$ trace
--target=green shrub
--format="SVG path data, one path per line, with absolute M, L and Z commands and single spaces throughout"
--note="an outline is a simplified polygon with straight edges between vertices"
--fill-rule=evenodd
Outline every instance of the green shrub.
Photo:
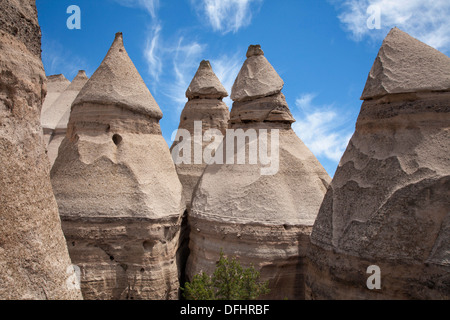
M 262 295 L 268 294 L 270 291 L 268 288 L 268 282 L 259 283 L 260 273 L 252 266 L 249 268 L 244 269 L 235 258 L 229 259 L 224 256 L 223 252 L 221 252 L 219 261 L 217 264 L 215 272 L 211 277 L 204 273 L 194 276 L 191 282 L 187 282 L 182 290 L 184 297 L 188 300 L 253 300 L 258 298 Z

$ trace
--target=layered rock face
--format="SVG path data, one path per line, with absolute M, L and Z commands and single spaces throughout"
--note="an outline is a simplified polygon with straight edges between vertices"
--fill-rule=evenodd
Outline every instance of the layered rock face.
M 48 156 L 52 166 L 58 154 L 59 147 L 66 134 L 72 104 L 80 91 L 89 79 L 88 78 L 84 70 L 80 70 L 77 75 L 66 89 L 61 93 L 47 110 L 41 115 L 41 122 L 44 132 L 44 137 L 47 144 Z M 64 86 L 65 81 L 61 79 L 54 86 L 58 88 Z M 54 97 L 51 95 L 50 99 Z
M 191 137 L 191 150 L 190 163 L 183 163 L 177 164 L 177 157 L 183 155 L 175 154 L 175 160 L 177 172 L 183 187 L 183 194 L 186 201 L 187 208 L 189 210 L 193 191 L 206 166 L 205 162 L 196 163 L 194 155 L 196 148 L 196 140 L 194 139 L 195 129 L 195 123 L 201 123 L 201 129 L 198 133 L 202 140 L 199 141 L 202 155 L 205 148 L 211 142 L 204 142 L 202 138 L 204 133 L 208 130 L 213 129 L 217 129 L 224 135 L 228 126 L 229 116 L 229 109 L 222 99 L 229 95 L 211 68 L 209 61 L 202 61 L 191 83 L 186 92 L 186 96 L 189 100 L 186 104 L 181 114 L 178 136 L 181 130 L 185 130 Z M 181 141 L 177 141 L 171 147 L 172 152 Z
M 47 76 L 47 94 L 43 103 L 41 111 L 41 120 L 42 122 L 42 117 L 45 113 L 52 105 L 65 90 L 67 89 L 71 82 L 62 74 L 54 75 Z
M 281 90 L 284 84 L 282 80 L 264 56 L 260 46 L 250 46 L 246 60 L 234 84 L 231 96 L 234 102 L 230 117 L 230 127 L 236 133 L 247 133 L 248 137 L 243 144 L 236 143 L 233 149 L 230 143 L 235 138 L 227 135 L 223 143 L 231 151 L 229 156 L 224 150 L 224 164 L 211 163 L 207 166 L 194 194 L 189 219 L 191 227 L 190 244 L 191 253 L 187 265 L 187 273 L 189 278 L 202 271 L 209 273 L 213 272 L 221 250 L 228 256 L 236 256 L 244 266 L 254 265 L 261 273 L 262 280 L 269 280 L 270 294 L 264 298 L 277 299 L 304 299 L 304 260 L 313 223 L 329 183 L 331 179 L 315 157 L 295 134 L 290 126 L 294 121 Z M 272 163 L 279 162 L 274 171 L 263 173 L 269 163 L 261 158 L 254 162 L 249 158 L 242 164 L 238 164 L 239 152 L 246 151 L 249 156 L 251 148 L 258 143 L 261 150 L 261 141 L 265 141 Z
M 49 177 L 50 166 L 46 155 L 39 118 L 43 101 L 46 93 L 46 79 L 40 56 L 40 29 L 38 23 L 35 1 L 21 1 L 3 0 L 0 4 L 0 200 L 0 299 L 82 299 L 80 290 L 76 288 L 74 269 L 71 264 L 62 230 L 55 199 L 53 195 Z
M 354 134 L 341 160 L 337 171 L 322 205 L 313 230 L 308 256 L 307 297 L 311 299 L 450 299 L 450 293 L 450 148 L 449 144 L 450 110 L 450 58 L 395 28 L 387 36 L 379 52 L 362 95 L 363 103 Z M 380 267 L 381 289 L 368 290 L 367 281 L 371 274 L 367 274 L 368 267 L 373 265 Z
M 182 189 L 167 145 L 161 134 L 159 123 L 162 113 L 129 57 L 123 45 L 122 33 L 118 33 L 104 60 L 80 92 L 73 104 L 66 137 L 61 145 L 58 157 L 52 169 L 52 181 L 59 208 L 65 234 L 73 262 L 81 268 L 81 288 L 86 299 L 176 299 L 179 287 L 176 254 L 178 246 L 181 218 L 185 208 L 182 198 Z

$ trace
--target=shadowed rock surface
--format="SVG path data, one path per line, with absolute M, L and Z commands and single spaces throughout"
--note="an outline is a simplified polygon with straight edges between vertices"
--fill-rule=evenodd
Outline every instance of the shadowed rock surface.
M 399 30 L 394 28 L 386 38 L 374 63 L 363 96 L 365 100 L 362 105 L 355 132 L 344 154 L 320 209 L 311 238 L 311 246 L 308 251 L 307 297 L 311 299 L 450 299 L 450 149 L 449 145 L 450 109 L 450 85 L 445 74 L 450 74 L 450 59 Z M 381 270 L 381 290 L 368 290 L 366 283 L 370 275 L 365 272 L 370 265 L 378 265 Z M 390 61 L 383 61 L 388 51 Z M 406 75 L 406 70 L 411 70 L 411 77 Z
M 176 254 L 179 238 L 181 218 L 185 208 L 182 198 L 182 189 L 166 143 L 161 134 L 159 123 L 162 113 L 130 59 L 123 45 L 122 33 L 118 33 L 104 60 L 81 91 L 73 104 L 66 137 L 62 143 L 58 157 L 52 169 L 52 181 L 72 261 L 82 269 L 81 288 L 86 299 L 177 299 L 179 286 Z
M 230 116 L 230 128 L 248 133 L 257 129 L 267 130 L 266 144 L 269 152 L 279 156 L 279 168 L 269 175 L 263 175 L 261 170 L 269 166 L 262 164 L 261 158 L 254 164 L 250 164 L 248 156 L 251 146 L 257 144 L 258 137 L 263 131 L 255 131 L 255 135 L 250 135 L 241 147 L 235 146 L 231 153 L 234 157 L 243 150 L 247 150 L 247 158 L 245 164 L 208 164 L 194 194 L 189 221 L 191 226 L 190 245 L 191 252 L 187 265 L 188 279 L 203 271 L 212 274 L 222 249 L 227 256 L 236 256 L 244 266 L 254 265 L 256 269 L 261 271 L 262 281 L 269 280 L 270 294 L 263 298 L 278 299 L 304 299 L 304 271 L 303 261 L 309 241 L 310 233 L 321 202 L 331 179 L 314 156 L 292 130 L 291 125 L 294 121 L 281 90 L 284 83 L 264 56 L 259 46 L 250 46 L 247 57 L 233 87 L 232 97 L 235 101 Z M 279 154 L 271 145 L 271 138 L 278 132 L 279 137 Z M 224 150 L 224 163 L 227 156 Z M 226 136 L 223 146 L 228 142 Z
M 88 78 L 84 70 L 80 70 L 77 75 L 70 84 L 58 97 L 49 108 L 45 111 L 41 117 L 41 123 L 43 128 L 45 141 L 47 142 L 47 150 L 51 166 L 53 165 L 58 153 L 59 146 L 64 138 L 66 133 L 72 104 L 80 91 L 89 79 Z
M 46 92 L 46 79 L 40 55 L 41 35 L 38 23 L 35 1 L 2 0 L 0 4 L 0 200 L 0 299 L 82 299 L 81 293 L 73 281 L 75 277 L 62 231 L 56 203 L 51 187 L 49 175 L 50 166 L 47 158 L 39 119 L 42 105 Z

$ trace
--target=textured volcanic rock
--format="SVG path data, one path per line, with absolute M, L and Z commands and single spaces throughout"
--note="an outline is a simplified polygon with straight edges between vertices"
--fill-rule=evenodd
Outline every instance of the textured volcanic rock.
M 50 166 L 45 151 L 39 118 L 43 99 L 46 93 L 46 79 L 40 56 L 40 29 L 38 23 L 35 1 L 22 1 L 2 0 L 0 4 L 0 200 L 0 299 L 79 299 L 83 297 L 72 281 L 75 277 L 62 231 L 56 203 L 51 187 L 49 175 Z
M 202 156 L 199 162 L 196 162 L 194 151 L 199 149 L 203 156 L 203 152 L 210 142 L 203 142 L 203 136 L 207 130 L 218 130 L 221 134 L 225 134 L 228 126 L 229 116 L 229 108 L 222 100 L 229 95 L 213 71 L 209 61 L 204 61 L 201 62 L 199 67 L 186 92 L 186 96 L 189 100 L 186 104 L 180 116 L 180 122 L 177 135 L 180 135 L 183 131 L 190 136 L 191 140 L 189 163 L 180 162 L 176 160 L 180 156 L 180 139 L 174 142 L 170 150 L 174 159 L 179 179 L 183 187 L 183 197 L 186 202 L 186 214 L 182 223 L 181 241 L 179 251 L 179 257 L 182 267 L 180 270 L 182 276 L 181 280 L 184 281 L 186 263 L 189 253 L 189 239 L 190 227 L 187 220 L 187 216 L 190 209 L 193 192 L 206 166 Z M 194 139 L 197 124 L 201 123 L 201 130 L 197 128 L 200 140 Z
M 81 288 L 86 299 L 176 299 L 179 287 L 176 254 L 178 246 L 181 218 L 185 208 L 182 198 L 182 189 L 167 145 L 161 134 L 159 123 L 162 113 L 130 59 L 123 45 L 122 33 L 118 33 L 104 60 L 81 91 L 73 104 L 66 137 L 61 145 L 58 157 L 52 169 L 52 181 L 72 261 L 82 269 Z
M 235 101 L 230 116 L 230 128 L 248 133 L 253 129 L 266 129 L 269 153 L 278 154 L 279 169 L 271 175 L 263 175 L 261 170 L 265 167 L 260 158 L 255 165 L 247 161 L 243 164 L 208 164 L 194 194 L 189 221 L 191 226 L 190 245 L 191 252 L 187 265 L 187 274 L 189 278 L 202 271 L 212 273 L 222 248 L 226 255 L 235 256 L 246 266 L 254 265 L 261 273 L 262 280 L 269 280 L 270 294 L 264 298 L 281 299 L 304 299 L 304 270 L 303 261 L 314 221 L 328 185 L 331 179 L 315 157 L 291 129 L 291 124 L 295 121 L 281 92 L 282 81 L 269 63 L 264 57 L 259 46 L 250 46 L 247 59 L 233 87 L 232 97 L 237 97 L 236 92 L 259 92 L 246 101 Z M 243 149 L 248 151 L 264 131 L 254 131 L 258 133 L 247 139 L 245 144 L 232 150 L 234 155 Z M 279 139 L 279 153 L 272 149 L 271 138 L 278 133 Z M 270 85 L 264 88 L 259 85 L 268 79 L 280 79 L 273 82 L 277 85 Z M 249 66 L 254 70 L 260 71 L 247 73 Z M 226 146 L 229 138 L 227 136 L 222 144 Z
M 47 94 L 43 103 L 41 113 L 41 118 L 44 114 L 67 88 L 71 82 L 67 79 L 61 73 L 57 75 L 53 75 L 47 76 Z
M 80 70 L 77 75 L 70 84 L 59 96 L 47 110 L 41 115 L 41 122 L 44 132 L 44 137 L 47 143 L 48 157 L 52 166 L 56 159 L 60 145 L 65 136 L 69 119 L 72 104 L 82 88 L 87 82 L 89 80 L 84 70 Z
M 433 70 L 440 70 L 441 75 L 450 74 L 450 59 L 397 29 L 393 29 L 384 42 L 369 76 L 368 84 L 363 95 L 367 100 L 363 102 L 355 132 L 340 162 L 339 166 L 323 202 L 311 235 L 311 246 L 308 251 L 307 297 L 313 299 L 450 299 L 450 134 L 450 85 L 444 75 L 440 78 Z M 381 268 L 381 289 L 368 290 L 366 282 L 370 275 L 365 272 L 371 264 Z M 385 57 L 389 51 L 389 68 L 380 63 Z M 408 68 L 415 77 L 406 76 Z M 389 93 L 379 96 L 386 88 Z
M 189 210 L 193 191 L 206 166 L 206 163 L 196 164 L 194 157 L 194 136 L 195 122 L 201 122 L 202 126 L 201 136 L 208 130 L 213 129 L 217 129 L 224 135 L 228 126 L 229 116 L 229 109 L 222 99 L 229 95 L 211 68 L 209 61 L 202 61 L 191 83 L 186 92 L 186 97 L 190 99 L 186 104 L 181 114 L 180 119 L 179 130 L 187 130 L 191 136 L 191 159 L 190 164 L 181 163 L 176 165 L 178 175 L 183 186 L 183 192 L 187 207 Z M 202 155 L 204 149 L 210 142 L 199 141 L 202 145 Z M 172 150 L 180 143 L 176 140 L 170 149 Z

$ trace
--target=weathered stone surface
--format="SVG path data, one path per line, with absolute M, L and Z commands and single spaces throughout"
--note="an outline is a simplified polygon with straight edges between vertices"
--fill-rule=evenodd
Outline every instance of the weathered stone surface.
M 341 160 L 334 178 L 322 204 L 311 237 L 311 246 L 308 251 L 309 264 L 306 282 L 307 297 L 311 299 L 450 299 L 450 157 L 449 133 L 450 121 L 450 92 L 433 92 L 420 92 L 405 94 L 391 94 L 378 99 L 364 100 L 356 126 L 356 130 Z M 381 268 L 381 290 L 369 290 L 365 284 L 369 276 L 366 271 L 372 264 Z M 424 71 L 429 64 L 427 56 L 420 60 L 421 51 L 415 51 L 418 46 L 412 46 L 409 53 L 425 64 L 413 67 Z M 397 51 L 396 42 L 390 42 L 391 49 Z M 399 48 L 404 49 L 403 39 L 399 38 Z M 438 58 L 433 69 L 440 67 Z M 387 41 L 395 41 L 390 34 Z M 383 83 L 373 78 L 374 83 Z
M 45 151 L 40 123 L 41 106 L 46 93 L 46 79 L 40 56 L 40 30 L 34 1 L 23 1 L 3 0 L 0 4 L 0 200 L 0 299 L 82 299 L 81 293 L 72 282 L 74 275 L 62 230 L 55 199 L 53 195 L 49 177 L 49 164 Z
M 44 132 L 44 138 L 47 143 L 47 153 L 52 166 L 58 154 L 59 147 L 66 133 L 68 123 L 72 104 L 80 91 L 89 79 L 84 70 L 80 70 L 77 75 L 66 89 L 59 96 L 47 110 L 41 115 L 41 122 Z
M 263 52 L 259 46 L 250 46 L 247 54 L 247 58 L 236 79 L 232 89 L 231 98 L 234 102 L 239 102 L 252 100 L 258 98 L 274 95 L 280 93 L 284 85 L 283 81 L 275 70 L 265 57 Z
M 291 123 L 296 122 L 290 111 L 284 95 L 279 93 L 274 95 L 245 102 L 235 102 L 231 111 L 230 118 L 230 123 L 234 124 L 237 123 L 260 122 L 270 122 Z
M 61 73 L 57 75 L 53 75 L 47 76 L 47 94 L 43 103 L 41 113 L 41 118 L 44 114 L 67 88 L 71 82 L 67 79 Z
M 183 187 L 183 197 L 186 203 L 186 213 L 182 227 L 179 255 L 182 268 L 180 270 L 184 280 L 186 262 L 189 252 L 189 239 L 190 227 L 187 220 L 187 215 L 189 214 L 193 192 L 206 166 L 203 157 L 203 153 L 205 149 L 211 142 L 203 141 L 204 134 L 209 130 L 216 130 L 224 135 L 228 127 L 229 115 L 229 111 L 228 107 L 221 99 L 229 95 L 213 71 L 208 61 L 202 61 L 186 93 L 189 100 L 186 104 L 181 114 L 178 134 L 180 135 L 183 131 L 189 134 L 191 140 L 190 149 L 191 147 L 190 163 L 181 163 L 176 159 L 182 156 L 179 149 L 184 138 L 179 139 L 173 143 L 171 148 L 172 156 L 176 165 L 178 176 Z M 200 163 L 196 163 L 195 152 L 201 151 Z M 197 132 L 199 140 L 199 142 L 195 136 Z M 181 153 L 188 152 L 184 149 Z M 200 123 L 201 127 L 196 128 Z
M 429 91 L 448 91 L 450 88 L 450 60 L 446 55 L 414 38 L 397 28 L 393 28 L 384 40 L 374 64 L 369 74 L 361 99 L 366 100 L 379 97 L 388 94 L 405 93 Z
M 203 136 L 206 131 L 212 129 L 217 129 L 224 135 L 228 127 L 229 115 L 229 111 L 228 107 L 221 99 L 229 95 L 228 94 L 214 73 L 208 61 L 202 61 L 187 91 L 186 95 L 189 99 L 182 112 L 180 118 L 179 130 L 187 130 L 191 138 L 191 155 L 189 164 L 183 163 L 178 164 L 177 158 L 175 160 L 178 175 L 183 186 L 183 193 L 187 207 L 189 210 L 193 191 L 206 166 L 203 160 L 203 155 L 199 164 L 195 163 L 194 153 L 196 141 L 194 138 L 195 130 L 195 123 L 201 123 L 201 128 L 199 145 L 201 145 L 202 155 L 204 148 L 211 143 L 203 141 Z M 175 141 L 170 149 L 171 153 L 181 141 Z M 176 157 L 181 156 L 179 153 Z
M 160 109 L 125 50 L 123 46 L 123 38 L 122 33 L 116 33 L 116 39 L 99 67 L 92 76 L 90 80 L 81 91 L 74 102 L 74 106 L 86 102 L 107 105 L 116 105 L 130 110 L 139 113 L 148 115 L 156 119 L 162 119 L 162 113 Z
M 219 99 L 225 98 L 229 95 L 226 90 L 221 83 L 213 71 L 209 61 L 204 61 L 201 62 L 199 67 L 186 92 L 186 97 L 191 100 L 196 98 Z
M 255 98 L 246 102 L 235 101 L 231 112 L 230 129 L 241 129 L 250 135 L 241 148 L 235 146 L 234 157 L 243 150 L 247 151 L 246 164 L 226 164 L 226 150 L 224 150 L 224 164 L 208 164 L 195 190 L 189 220 L 191 228 L 190 243 L 191 252 L 187 265 L 188 279 L 202 271 L 212 273 L 221 250 L 228 256 L 237 256 L 244 266 L 254 265 L 261 273 L 262 280 L 270 280 L 271 293 L 265 298 L 280 299 L 304 299 L 304 270 L 303 263 L 311 229 L 329 183 L 331 179 L 315 157 L 291 129 L 292 117 L 283 95 L 279 93 L 265 98 Z M 278 155 L 279 167 L 272 175 L 262 175 L 262 168 L 267 168 L 259 158 L 256 164 L 249 164 L 248 153 L 251 145 L 258 144 L 258 137 L 261 133 L 260 129 L 267 130 L 267 141 L 269 152 Z M 279 137 L 279 152 L 271 148 L 271 138 L 278 132 Z M 249 59 L 264 56 L 251 54 L 242 69 L 247 68 Z M 235 90 L 243 92 L 248 88 L 243 84 Z M 274 116 L 273 110 L 281 110 L 280 116 Z M 228 136 L 221 147 L 226 148 Z M 251 47 L 248 52 L 259 51 Z M 258 76 L 262 79 L 266 76 L 262 73 Z M 255 129 L 255 136 L 249 133 Z
M 52 169 L 52 182 L 59 207 L 64 230 L 72 259 L 82 270 L 81 288 L 86 299 L 177 299 L 179 286 L 176 253 L 178 246 L 181 218 L 185 208 L 182 198 L 182 189 L 166 143 L 161 134 L 159 123 L 161 111 L 149 93 L 145 103 L 138 108 L 122 105 L 127 103 L 126 96 L 121 96 L 119 104 L 112 101 L 98 102 L 98 94 L 89 90 L 114 87 L 117 92 L 126 92 L 125 88 L 140 87 L 128 82 L 121 82 L 114 78 L 98 78 L 107 67 L 104 63 L 113 66 L 122 63 L 131 68 L 132 64 L 128 57 L 119 33 L 104 61 L 85 86 L 83 99 L 78 99 L 73 103 L 66 137 L 61 145 L 58 157 Z M 129 76 L 139 74 L 134 68 L 122 70 L 127 75 L 116 75 L 120 79 L 139 83 L 143 79 Z M 130 97 L 131 103 L 135 103 L 135 97 Z M 93 101 L 88 101 L 86 97 L 93 97 Z

